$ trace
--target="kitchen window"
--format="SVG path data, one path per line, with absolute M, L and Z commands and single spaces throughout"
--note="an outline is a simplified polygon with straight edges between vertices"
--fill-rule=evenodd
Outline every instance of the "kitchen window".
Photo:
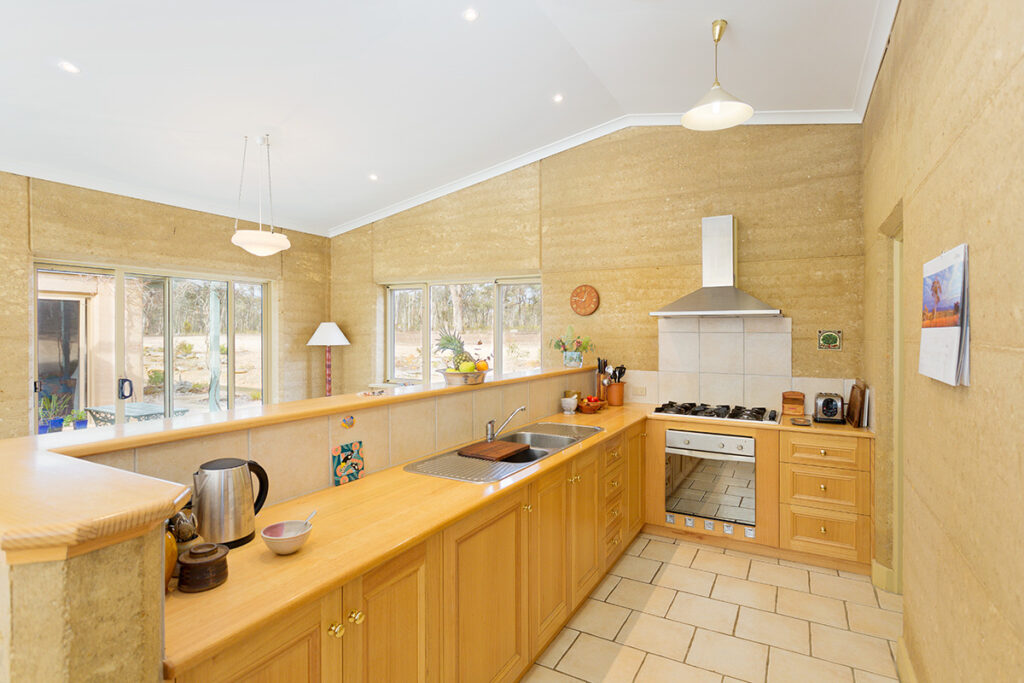
M 159 419 L 188 414 L 216 412 L 264 402 L 267 391 L 267 310 L 269 283 L 171 273 L 142 273 L 132 270 L 41 264 L 36 265 L 36 389 L 37 423 L 64 417 L 84 417 L 90 426 Z
M 497 279 L 481 281 L 435 282 L 387 285 L 387 380 L 399 383 L 428 383 L 440 381 L 437 373 L 443 371 L 451 354 L 436 349 L 443 336 L 461 340 L 467 352 L 479 360 L 486 360 L 496 376 L 506 376 L 541 369 L 541 285 L 536 279 Z

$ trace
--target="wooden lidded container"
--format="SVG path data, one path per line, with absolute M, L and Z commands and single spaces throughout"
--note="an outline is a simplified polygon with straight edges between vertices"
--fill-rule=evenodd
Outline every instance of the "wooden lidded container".
M 191 593 L 200 592 L 214 588 L 224 583 L 227 579 L 228 570 L 227 561 L 228 547 L 222 544 L 203 543 L 194 545 L 180 555 L 178 559 L 180 566 L 178 591 Z
M 805 415 L 805 397 L 803 393 L 798 391 L 787 391 L 782 393 L 782 415 L 801 416 Z

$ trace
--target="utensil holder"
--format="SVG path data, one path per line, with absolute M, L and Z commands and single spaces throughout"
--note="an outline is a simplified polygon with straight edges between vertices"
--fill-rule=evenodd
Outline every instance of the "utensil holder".
M 622 406 L 624 397 L 624 382 L 610 383 L 607 388 L 607 397 L 608 405 L 613 406 Z

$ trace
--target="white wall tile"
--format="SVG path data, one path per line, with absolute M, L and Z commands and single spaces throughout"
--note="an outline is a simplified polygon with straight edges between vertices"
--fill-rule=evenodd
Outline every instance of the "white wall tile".
M 699 351 L 700 337 L 698 333 L 671 332 L 659 333 L 659 370 L 675 372 L 697 372 L 699 368 Z
M 843 390 L 842 395 L 844 396 L 844 400 L 848 403 L 852 388 L 855 383 L 856 379 L 843 379 Z
M 743 319 L 739 317 L 701 317 L 699 325 L 700 332 L 743 332 Z
M 813 413 L 814 401 L 816 393 L 843 393 L 843 378 L 827 378 L 793 377 L 793 390 L 803 392 L 805 397 L 805 413 L 809 414 Z
M 700 335 L 700 360 L 699 369 L 701 373 L 719 373 L 740 374 L 744 372 L 743 334 L 739 332 L 721 332 L 707 333 L 702 331 Z
M 744 396 L 743 405 L 749 407 L 762 406 L 770 410 L 775 410 L 781 412 L 782 398 L 782 393 L 791 389 L 792 383 L 792 377 L 753 375 L 744 375 Z
M 780 333 L 745 332 L 744 337 L 744 363 L 743 370 L 745 374 L 758 375 L 770 375 L 790 377 L 792 373 L 792 339 L 790 334 Z
M 700 383 L 698 373 L 687 373 L 658 371 L 658 395 L 657 400 L 658 404 L 670 401 L 682 402 L 699 400 Z
M 782 333 L 791 334 L 792 330 L 792 319 L 783 317 L 763 316 L 757 317 L 753 317 L 743 318 L 744 332 L 773 333 Z
M 741 404 L 744 397 L 744 376 L 740 374 L 729 374 L 701 373 L 699 378 L 700 394 L 700 401 L 711 405 L 720 404 Z
M 699 332 L 699 319 L 695 317 L 669 317 L 671 318 L 660 317 L 658 323 L 659 333 L 666 332 Z
M 625 401 L 636 403 L 661 403 L 658 399 L 659 385 L 659 373 L 655 371 L 634 370 L 629 369 L 624 377 L 625 385 Z
M 502 413 L 502 401 L 501 386 L 471 391 L 473 398 L 473 412 L 472 416 L 473 430 L 473 438 L 484 438 L 486 434 L 486 423 L 490 420 L 500 421 L 504 419 Z

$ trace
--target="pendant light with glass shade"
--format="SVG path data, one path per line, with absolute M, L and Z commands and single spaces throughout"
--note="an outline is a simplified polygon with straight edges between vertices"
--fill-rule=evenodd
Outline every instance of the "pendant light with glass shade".
M 712 23 L 712 35 L 715 46 L 715 80 L 711 90 L 688 111 L 682 117 L 682 125 L 688 129 L 700 131 L 710 131 L 726 129 L 743 123 L 753 115 L 753 108 L 748 104 L 736 98 L 722 88 L 718 78 L 718 45 L 728 21 L 719 18 Z
M 244 180 L 245 166 L 248 137 L 244 137 L 238 200 L 233 235 L 230 242 L 256 256 L 269 256 L 290 248 L 290 240 L 279 230 L 274 232 L 270 163 L 270 147 L 269 134 L 265 134 L 261 139 L 259 144 L 266 148 L 266 173 L 269 216 L 270 222 L 266 231 L 263 226 L 262 219 L 262 165 L 260 168 L 257 194 L 258 212 L 258 229 L 239 229 L 238 226 Z

